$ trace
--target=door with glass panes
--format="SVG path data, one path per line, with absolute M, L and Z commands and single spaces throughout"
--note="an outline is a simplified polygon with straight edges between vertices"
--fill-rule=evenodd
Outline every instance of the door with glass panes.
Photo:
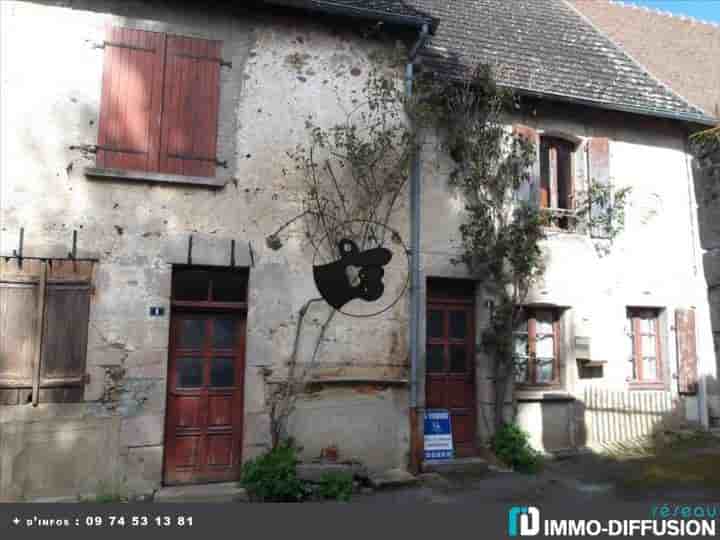
M 453 296 L 428 297 L 426 333 L 426 409 L 447 409 L 450 413 L 453 441 L 456 456 L 461 457 L 476 454 L 475 437 L 475 416 L 476 406 L 474 376 L 474 305 L 472 296 Z
M 246 275 L 237 272 L 194 269 L 176 271 L 173 277 L 173 300 L 172 305 L 165 446 L 164 482 L 169 485 L 187 483 L 232 481 L 238 479 L 241 462 L 246 319 Z

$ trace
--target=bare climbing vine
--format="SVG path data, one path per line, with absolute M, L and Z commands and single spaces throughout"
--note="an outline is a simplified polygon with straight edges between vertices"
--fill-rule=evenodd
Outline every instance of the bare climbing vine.
M 287 153 L 295 165 L 301 184 L 298 194 L 298 213 L 267 237 L 267 246 L 274 250 L 282 248 L 289 234 L 300 229 L 304 241 L 317 258 L 328 260 L 337 259 L 339 242 L 343 238 L 354 240 L 360 251 L 399 239 L 386 237 L 388 226 L 403 201 L 409 177 L 409 169 L 416 142 L 415 133 L 407 119 L 402 83 L 386 71 L 377 69 L 369 72 L 362 94 L 362 99 L 355 100 L 349 108 L 339 102 L 345 113 L 344 121 L 330 127 L 323 126 L 311 115 L 305 121 L 309 141 Z M 333 308 L 321 325 L 309 360 L 304 370 L 298 366 L 305 320 L 310 309 L 321 298 L 311 298 L 298 311 L 295 334 L 290 356 L 287 362 L 287 376 L 280 381 L 269 382 L 271 373 L 266 372 L 266 380 L 271 388 L 268 398 L 272 445 L 276 446 L 288 437 L 287 424 L 298 397 L 302 392 L 319 353 L 325 334 L 336 313 Z

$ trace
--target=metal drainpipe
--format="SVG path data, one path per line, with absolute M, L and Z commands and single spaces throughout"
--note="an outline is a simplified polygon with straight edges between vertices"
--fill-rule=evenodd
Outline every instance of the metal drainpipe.
M 414 472 L 418 472 L 420 463 L 419 448 L 419 420 L 417 415 L 418 401 L 418 368 L 420 357 L 419 330 L 420 312 L 420 244 L 421 206 L 421 167 L 420 144 L 415 149 L 410 172 L 410 219 L 411 231 L 410 252 L 411 256 L 410 283 L 410 388 L 409 404 L 410 438 L 410 467 Z M 414 62 L 417 52 L 428 35 L 428 25 L 424 24 L 422 28 L 418 41 L 411 51 L 406 69 L 406 94 L 409 99 L 413 91 Z

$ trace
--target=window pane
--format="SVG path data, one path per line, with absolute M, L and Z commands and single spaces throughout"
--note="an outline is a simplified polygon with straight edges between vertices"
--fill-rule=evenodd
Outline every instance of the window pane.
M 450 372 L 467 372 L 467 347 L 464 345 L 450 345 Z
M 427 369 L 428 372 L 438 372 L 443 371 L 443 361 L 444 345 L 427 345 L 427 353 L 426 357 Z
M 183 319 L 180 321 L 179 330 L 178 343 L 179 347 L 184 348 L 199 349 L 203 347 L 205 335 L 205 319 Z
M 641 334 L 655 334 L 655 318 L 646 318 L 639 319 L 640 329 Z
M 522 332 L 527 333 L 528 331 L 528 324 L 527 319 L 522 319 L 518 324 L 516 328 L 514 329 L 518 332 Z
M 515 368 L 515 382 L 527 382 L 528 374 L 528 362 L 527 358 L 519 357 L 514 358 Z
M 553 335 L 538 335 L 536 338 L 535 348 L 535 353 L 537 357 L 551 358 L 555 356 L 554 349 L 554 339 Z
M 214 358 L 211 367 L 211 386 L 218 387 L 228 387 L 234 385 L 234 359 L 229 357 L 222 357 L 220 358 Z
M 178 381 L 177 386 L 187 388 L 198 387 L 202 386 L 203 378 L 203 362 L 202 358 L 188 357 L 177 358 L 177 367 Z
M 239 272 L 212 272 L 212 300 L 220 302 L 244 302 L 246 299 L 246 279 L 245 275 Z
M 427 336 L 431 338 L 439 338 L 443 337 L 443 311 L 429 310 L 427 318 Z
M 515 355 L 520 356 L 526 356 L 529 354 L 528 345 L 528 336 L 523 334 L 515 334 L 514 339 L 514 346 L 513 350 Z
M 654 381 L 658 380 L 657 367 L 657 362 L 656 358 L 652 357 L 644 357 L 643 360 L 642 372 L 643 374 L 643 380 L 647 380 Z
M 554 363 L 553 358 L 537 358 L 536 363 L 536 381 L 539 383 L 548 383 L 553 381 L 553 367 Z
M 553 316 L 552 312 L 544 311 L 538 311 L 536 317 L 536 334 L 549 334 L 553 333 Z
M 656 336 L 648 336 L 644 335 L 641 337 L 642 345 L 642 354 L 645 356 L 649 356 L 653 357 L 656 356 Z
M 188 301 L 206 301 L 208 298 L 209 282 L 209 276 L 208 272 L 201 270 L 180 270 L 173 274 L 173 297 L 175 300 Z
M 224 318 L 222 319 L 215 319 L 213 322 L 213 347 L 216 348 L 232 349 L 235 345 L 235 340 L 236 334 L 235 330 L 236 326 L 236 319 L 228 318 Z
M 450 317 L 450 337 L 453 339 L 465 339 L 467 336 L 467 313 L 464 311 L 452 311 L 449 313 Z

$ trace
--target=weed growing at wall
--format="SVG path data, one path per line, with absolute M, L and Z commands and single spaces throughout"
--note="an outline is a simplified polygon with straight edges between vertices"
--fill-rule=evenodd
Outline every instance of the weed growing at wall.
M 519 472 L 528 473 L 534 473 L 538 471 L 541 465 L 541 459 L 539 453 L 532 448 L 529 441 L 529 435 L 525 432 L 516 424 L 511 423 L 509 424 L 504 424 L 496 433 L 492 440 L 492 447 L 497 457 L 507 465 Z

